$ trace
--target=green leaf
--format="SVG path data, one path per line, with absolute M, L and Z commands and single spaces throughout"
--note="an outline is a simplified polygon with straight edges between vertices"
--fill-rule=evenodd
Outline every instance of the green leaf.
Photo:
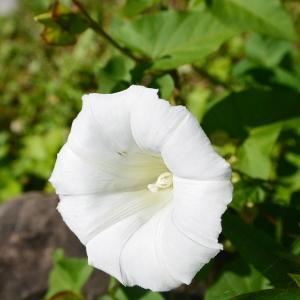
M 143 16 L 130 21 L 115 20 L 112 25 L 111 32 L 116 39 L 127 47 L 138 52 L 154 61 L 152 68 L 157 69 L 171 69 L 183 64 L 194 62 L 216 51 L 221 45 L 225 41 L 230 37 L 233 36 L 236 31 L 225 26 L 216 18 L 207 11 L 196 11 L 182 13 L 173 11 L 167 11 L 165 12 L 159 12 L 152 15 Z
M 261 203 L 263 202 L 266 196 L 266 192 L 265 191 L 262 187 L 257 184 L 244 181 L 238 181 L 234 186 L 233 195 L 233 199 L 231 203 L 231 206 L 238 211 L 240 211 L 246 206 L 253 206 L 254 204 Z
M 140 298 L 138 299 L 141 300 L 164 300 L 164 298 L 158 293 L 152 292 L 148 292 Z
M 78 34 L 82 32 L 88 28 L 89 26 L 88 22 L 87 22 L 85 17 L 81 12 L 79 8 L 74 4 L 70 7 L 67 7 L 63 5 L 58 2 L 56 2 L 53 7 L 52 12 L 52 18 L 60 27 L 66 31 L 70 32 L 72 34 Z
M 290 273 L 289 275 L 294 281 L 297 285 L 299 288 L 300 286 L 300 274 L 294 274 Z
M 211 0 L 209 6 L 212 12 L 222 20 L 225 24 L 229 24 L 238 29 L 244 31 L 255 31 L 269 35 L 278 38 L 296 40 L 296 33 L 291 20 L 286 12 L 283 8 L 279 0 L 269 0 L 265 1 L 259 0 Z
M 285 121 L 294 118 L 300 117 L 299 94 L 289 89 L 277 88 L 270 90 L 249 89 L 249 90 L 231 94 L 219 101 L 213 102 L 206 112 L 204 116 L 201 124 L 208 135 L 220 130 L 225 131 L 233 137 L 238 138 L 246 138 L 248 134 L 249 129 L 281 121 Z
M 40 23 L 46 26 L 53 27 L 51 26 L 56 26 L 56 22 L 52 19 L 52 11 L 48 11 L 48 12 L 43 13 L 36 16 L 34 18 L 35 21 Z
M 292 43 L 284 40 L 279 40 L 268 37 L 263 36 L 259 34 L 252 34 L 246 43 L 245 48 L 245 52 L 246 56 L 258 64 L 265 66 L 269 68 L 273 68 L 279 65 L 285 55 L 291 51 L 293 47 Z
M 300 298 L 300 289 L 269 289 L 271 290 L 260 291 L 243 295 L 238 296 L 231 299 L 229 300 L 299 300 Z
M 125 83 L 129 84 L 131 80 L 131 76 L 130 72 L 134 66 L 134 62 L 130 59 L 124 56 L 117 55 L 110 58 L 110 59 L 104 67 L 104 68 L 100 69 L 98 74 L 99 80 L 99 91 L 102 93 L 109 93 L 113 91 L 119 83 Z
M 53 256 L 54 264 L 53 268 L 50 273 L 49 278 L 49 285 L 46 297 L 48 298 L 62 291 L 70 291 L 80 295 L 81 289 L 86 282 L 89 278 L 91 274 L 93 269 L 87 263 L 86 259 L 64 258 L 63 250 L 56 250 Z
M 186 105 L 189 111 L 199 120 L 201 120 L 205 112 L 205 109 L 207 105 L 207 103 L 212 93 L 211 89 L 205 86 L 197 85 L 194 90 L 191 91 L 188 95 L 186 99 Z
M 122 290 L 124 292 L 128 299 L 145 300 L 164 300 L 164 299 L 160 293 L 159 293 L 148 291 L 139 287 L 123 287 Z
M 173 78 L 168 74 L 157 78 L 155 81 L 155 87 L 157 87 L 159 89 L 160 97 L 163 99 L 169 100 L 171 98 L 175 86 Z
M 60 292 L 54 295 L 50 298 L 47 300 L 82 300 L 84 299 L 80 296 L 72 292 L 66 291 L 62 292 Z
M 160 0 L 127 0 L 126 3 L 126 4 L 123 9 L 123 13 L 127 16 L 133 16 L 138 15 L 138 14 L 160 2 Z
M 236 166 L 239 170 L 253 178 L 267 179 L 270 177 L 272 166 L 271 153 L 274 146 L 278 138 L 280 132 L 282 128 L 282 124 L 277 123 L 269 125 L 255 128 L 250 131 L 250 135 L 244 142 L 238 150 L 237 155 L 238 160 Z
M 107 295 L 103 295 L 105 296 L 102 296 L 96 299 L 99 300 L 116 300 L 111 296 Z
M 41 35 L 41 36 L 45 43 L 49 44 L 50 45 L 64 46 L 68 45 L 72 45 L 77 42 L 76 41 L 76 37 L 73 35 L 63 30 L 58 27 L 46 27 L 43 31 Z
M 271 283 L 276 287 L 285 287 L 293 285 L 291 278 L 287 274 L 296 267 L 295 265 L 286 260 L 281 257 L 281 253 L 283 253 L 284 249 L 266 234 L 252 225 L 244 223 L 239 217 L 228 211 L 223 216 L 223 233 L 233 244 L 235 248 L 239 251 L 244 260 L 251 264 L 263 275 L 270 280 Z
M 51 10 L 47 12 L 41 14 L 34 17 L 34 20 L 48 27 L 57 27 L 57 25 L 63 30 L 72 34 L 77 34 L 82 32 L 87 29 L 89 25 L 84 15 L 80 11 L 76 5 L 69 7 L 63 5 L 58 1 L 54 3 L 54 4 Z
M 54 3 L 54 4 L 51 10 L 45 13 L 39 15 L 34 18 L 34 20 L 44 25 L 45 27 L 41 35 L 43 39 L 47 44 L 54 45 L 70 45 L 76 43 L 76 35 L 82 32 L 87 29 L 89 25 L 84 16 L 79 10 L 76 5 L 69 7 L 64 6 L 58 1 Z
M 252 266 L 247 265 L 242 259 L 236 259 L 236 260 L 227 265 L 222 271 L 221 275 L 219 277 L 207 290 L 204 300 L 227 300 L 233 297 L 241 294 L 255 291 L 268 288 L 270 287 L 268 280 L 264 277 Z

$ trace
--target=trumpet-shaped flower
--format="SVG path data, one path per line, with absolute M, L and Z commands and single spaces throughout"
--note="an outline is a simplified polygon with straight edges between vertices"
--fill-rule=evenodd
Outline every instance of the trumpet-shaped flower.
M 60 151 L 50 180 L 60 198 L 58 209 L 66 223 L 86 247 L 89 264 L 112 275 L 125 285 L 131 286 L 136 285 L 156 291 L 165 291 L 176 287 L 183 283 L 189 284 L 199 269 L 218 253 L 222 247 L 218 242 L 218 237 L 221 231 L 221 217 L 232 197 L 232 186 L 230 182 L 230 167 L 213 149 L 208 139 L 194 117 L 182 106 L 170 106 L 167 101 L 159 99 L 156 90 L 138 86 L 132 86 L 126 90 L 112 94 L 91 94 L 84 96 L 82 110 L 74 121 L 67 141 Z

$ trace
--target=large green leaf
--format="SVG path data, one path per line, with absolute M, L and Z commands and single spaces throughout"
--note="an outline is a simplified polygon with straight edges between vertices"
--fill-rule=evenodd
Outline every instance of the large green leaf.
M 54 266 L 50 273 L 49 278 L 49 284 L 48 291 L 46 297 L 47 298 L 51 297 L 56 294 L 63 291 L 69 291 L 80 294 L 81 289 L 86 282 L 90 276 L 92 272 L 92 267 L 90 267 L 85 259 L 65 258 L 62 250 L 57 250 L 54 254 Z
M 260 291 L 243 295 L 241 295 L 237 297 L 232 298 L 231 300 L 299 300 L 300 298 L 300 289 L 269 289 L 271 290 Z
M 246 224 L 237 216 L 229 212 L 226 212 L 223 217 L 223 232 L 226 237 L 229 238 L 244 259 L 251 264 L 262 274 L 269 279 L 272 284 L 277 287 L 284 287 L 293 285 L 292 281 L 288 274 L 296 267 L 280 256 L 285 250 L 266 234 L 252 225 Z
M 296 39 L 296 34 L 292 22 L 282 6 L 279 0 L 269 0 L 265 1 L 259 0 L 211 0 L 207 1 L 210 5 L 212 12 L 222 20 L 225 24 L 229 24 L 242 30 L 252 30 L 279 38 L 294 40 Z
M 215 131 L 221 130 L 226 132 L 233 137 L 240 138 L 245 138 L 248 134 L 249 128 L 257 127 L 281 121 L 285 121 L 292 118 L 300 117 L 300 97 L 299 93 L 287 89 L 277 88 L 270 90 L 264 90 L 252 89 L 236 93 L 233 93 L 221 100 L 213 103 L 206 112 L 204 116 L 201 124 L 207 134 L 211 134 Z
M 229 28 L 207 11 L 198 11 L 181 13 L 173 11 L 167 11 L 158 13 L 151 15 L 143 16 L 131 21 L 114 20 L 111 29 L 111 33 L 116 39 L 127 47 L 138 52 L 154 61 L 153 68 L 158 69 L 172 69 L 182 64 L 189 63 L 196 61 L 216 51 L 223 42 L 233 35 L 236 31 Z
M 207 290 L 204 300 L 227 300 L 233 297 L 238 295 L 255 291 L 268 288 L 270 287 L 268 280 L 264 277 L 254 268 L 250 265 L 249 267 L 242 259 L 237 259 L 225 267 L 220 276 Z
M 238 160 L 236 166 L 239 170 L 248 175 L 255 178 L 266 179 L 270 177 L 272 166 L 271 153 L 274 146 L 281 130 L 283 124 L 277 123 L 269 125 L 255 128 L 251 130 L 249 136 L 238 150 L 237 157 Z

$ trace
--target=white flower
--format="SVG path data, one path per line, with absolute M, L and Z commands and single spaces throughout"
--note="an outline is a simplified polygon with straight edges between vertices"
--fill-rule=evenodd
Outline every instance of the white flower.
M 131 286 L 136 285 L 156 291 L 165 291 L 176 287 L 183 283 L 189 284 L 199 269 L 218 253 L 222 247 L 218 242 L 218 237 L 221 231 L 221 217 L 232 197 L 232 186 L 230 182 L 230 167 L 222 158 L 217 155 L 195 118 L 182 106 L 170 106 L 167 101 L 159 99 L 156 90 L 138 86 L 132 86 L 126 90 L 113 94 L 90 94 L 83 97 L 83 108 L 73 123 L 68 140 L 59 153 L 53 173 L 50 180 L 55 187 L 60 199 L 58 209 L 66 223 L 86 247 L 89 263 L 94 266 L 114 276 L 125 285 Z

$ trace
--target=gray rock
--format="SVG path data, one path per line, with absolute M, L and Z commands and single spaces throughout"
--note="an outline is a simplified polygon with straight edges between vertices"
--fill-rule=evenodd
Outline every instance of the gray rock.
M 0 300 L 32 300 L 41 299 L 47 289 L 48 274 L 52 264 L 52 257 L 53 251 L 57 248 L 63 248 L 67 256 L 82 257 L 86 257 L 85 249 L 74 235 L 63 222 L 56 209 L 58 200 L 56 195 L 47 195 L 40 193 L 26 193 L 22 197 L 10 201 L 0 206 Z M 88 300 L 96 299 L 99 295 L 104 294 L 107 288 L 108 278 L 104 273 L 95 270 L 85 288 L 85 294 Z

